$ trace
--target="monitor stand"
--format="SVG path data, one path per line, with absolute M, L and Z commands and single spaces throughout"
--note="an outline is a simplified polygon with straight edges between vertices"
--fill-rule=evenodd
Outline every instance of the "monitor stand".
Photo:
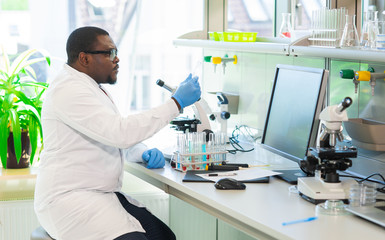
M 274 175 L 274 177 L 281 179 L 289 183 L 290 184 L 296 185 L 297 183 L 297 179 L 300 177 L 307 177 L 307 174 L 305 173 L 300 169 L 297 169 L 293 170 L 274 170 L 275 172 L 279 172 L 283 174 Z

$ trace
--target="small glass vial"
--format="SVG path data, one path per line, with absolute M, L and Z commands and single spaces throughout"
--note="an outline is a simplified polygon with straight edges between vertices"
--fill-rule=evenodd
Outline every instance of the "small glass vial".
M 291 38 L 293 30 L 291 24 L 291 14 L 289 13 L 282 13 L 282 22 L 279 33 L 279 37 L 284 38 Z

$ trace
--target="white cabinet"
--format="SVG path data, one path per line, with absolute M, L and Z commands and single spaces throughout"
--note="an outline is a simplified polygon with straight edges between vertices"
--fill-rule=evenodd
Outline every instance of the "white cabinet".
M 33 204 L 33 200 L 18 200 L 16 201 L 0 201 L 0 240 L 25 240 L 30 239 L 30 235 L 34 229 L 38 227 L 39 225 L 38 221 L 34 212 Z
M 243 232 L 205 212 L 175 197 L 170 196 L 170 226 L 178 240 L 231 240 L 254 240 L 255 238 L 251 237 Z

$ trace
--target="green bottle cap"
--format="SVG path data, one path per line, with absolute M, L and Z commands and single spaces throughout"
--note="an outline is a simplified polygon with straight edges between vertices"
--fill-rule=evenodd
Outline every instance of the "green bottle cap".
M 207 62 L 211 62 L 211 60 L 212 56 L 204 56 L 204 61 Z
M 340 70 L 340 77 L 346 79 L 353 79 L 355 74 L 353 70 L 351 69 L 344 69 Z
M 368 67 L 368 70 L 366 70 L 372 73 L 376 72 L 375 71 L 373 67 Z

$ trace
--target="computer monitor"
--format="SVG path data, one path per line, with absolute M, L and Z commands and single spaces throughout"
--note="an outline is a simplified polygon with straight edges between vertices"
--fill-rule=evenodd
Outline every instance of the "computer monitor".
M 307 148 L 316 146 L 316 142 L 319 124 L 319 115 L 323 107 L 328 76 L 328 71 L 323 69 L 279 64 L 276 68 L 275 77 L 262 138 L 262 146 L 273 152 L 298 163 L 306 156 Z M 292 184 L 296 184 L 298 177 L 307 176 L 300 170 L 286 170 L 276 177 L 281 178 Z

